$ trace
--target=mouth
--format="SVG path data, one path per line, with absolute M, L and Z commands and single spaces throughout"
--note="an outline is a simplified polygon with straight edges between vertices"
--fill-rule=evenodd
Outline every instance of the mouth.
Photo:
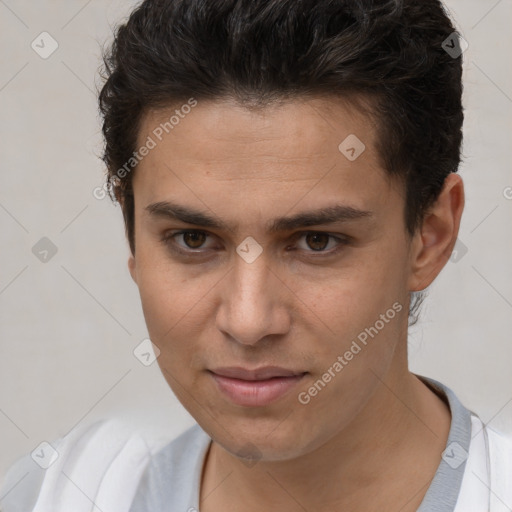
M 260 407 L 271 404 L 279 399 L 296 386 L 305 376 L 307 372 L 299 372 L 277 367 L 268 367 L 252 370 L 230 367 L 232 368 L 221 368 L 214 370 L 208 370 L 216 384 L 218 390 L 232 402 L 238 405 L 248 407 Z

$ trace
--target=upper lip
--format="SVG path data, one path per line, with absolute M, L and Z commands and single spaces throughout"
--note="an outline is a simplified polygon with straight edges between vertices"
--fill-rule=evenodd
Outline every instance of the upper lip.
M 251 381 L 256 380 L 264 380 L 276 377 L 283 377 L 298 376 L 307 372 L 301 371 L 296 371 L 275 366 L 265 366 L 267 367 L 262 367 L 251 370 L 240 367 L 223 367 L 210 370 L 214 373 L 221 376 Z

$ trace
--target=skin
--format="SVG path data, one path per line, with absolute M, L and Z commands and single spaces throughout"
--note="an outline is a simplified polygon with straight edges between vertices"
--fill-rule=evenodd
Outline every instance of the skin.
M 185 408 L 213 440 L 203 467 L 201 486 L 201 511 L 264 511 L 391 510 L 412 511 L 418 508 L 441 459 L 450 427 L 450 413 L 447 405 L 407 368 L 407 323 L 409 292 L 425 289 L 445 266 L 455 244 L 464 202 L 463 182 L 458 175 L 449 175 L 438 199 L 413 237 L 408 236 L 404 222 L 404 192 L 401 185 L 388 177 L 375 150 L 376 130 L 370 118 L 339 99 L 311 98 L 250 111 L 229 100 L 201 101 L 138 165 L 134 178 L 136 255 L 129 258 L 130 273 L 137 284 L 150 337 L 161 352 L 157 361 L 167 382 Z M 308 372 L 297 387 L 273 403 L 259 408 L 235 405 L 219 391 L 208 370 L 220 366 L 259 367 L 273 365 Z M 271 219 L 327 206 L 337 202 L 372 214 L 358 219 L 276 233 L 265 230 Z M 376 322 L 396 302 L 404 307 L 306 406 L 297 401 L 299 392 L 308 390 L 349 347 L 357 335 Z M 148 213 L 147 205 L 167 200 L 202 211 L 226 222 L 230 229 L 208 229 Z M 174 107 L 145 115 L 139 134 L 140 144 L 175 111 Z M 349 161 L 337 147 L 350 134 L 356 134 L 367 148 L 355 161 Z M 248 264 L 235 250 L 250 235 L 264 250 L 254 262 Z M 183 236 L 162 240 L 180 229 L 200 230 L 208 236 L 197 239 Z M 335 239 L 307 237 L 310 231 L 348 238 L 348 243 L 338 246 Z M 180 256 L 170 249 L 177 246 L 194 255 Z M 255 457 L 251 465 L 240 454 Z

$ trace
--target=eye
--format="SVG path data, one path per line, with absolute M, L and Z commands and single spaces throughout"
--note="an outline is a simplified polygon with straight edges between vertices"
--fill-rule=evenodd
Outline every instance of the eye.
M 304 250 L 309 253 L 332 254 L 338 251 L 344 246 L 348 244 L 348 241 L 346 237 L 339 237 L 323 232 L 306 232 L 304 233 L 299 233 L 297 238 L 305 240 L 307 246 Z M 329 244 L 329 242 L 334 242 L 334 249 L 326 250 L 329 245 L 333 246 L 333 244 Z
M 203 231 L 193 230 L 182 230 L 177 232 L 165 234 L 162 241 L 171 248 L 171 249 L 181 253 L 193 252 L 196 250 L 200 249 L 209 235 Z M 177 240 L 181 237 L 184 245 L 179 244 Z

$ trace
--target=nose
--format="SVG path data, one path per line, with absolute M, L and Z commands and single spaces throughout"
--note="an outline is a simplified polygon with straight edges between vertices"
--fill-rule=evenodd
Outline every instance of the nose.
M 236 254 L 233 270 L 222 280 L 221 293 L 221 301 L 217 314 L 217 328 L 230 338 L 243 345 L 255 345 L 260 340 L 268 337 L 285 334 L 290 327 L 289 305 L 293 294 L 280 277 L 275 269 L 271 267 L 262 253 L 255 261 L 250 264 Z

